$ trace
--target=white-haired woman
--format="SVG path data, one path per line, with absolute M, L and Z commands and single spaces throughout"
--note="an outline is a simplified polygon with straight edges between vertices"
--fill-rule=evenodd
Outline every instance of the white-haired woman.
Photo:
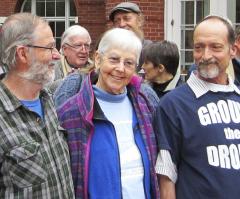
M 58 114 L 61 124 L 67 131 L 68 142 L 71 158 L 71 165 L 75 190 L 76 198 L 105 199 L 110 199 L 133 198 L 144 199 L 159 198 L 159 193 L 156 175 L 154 169 L 157 151 L 158 151 L 156 138 L 151 125 L 151 121 L 153 108 L 144 95 L 140 90 L 141 79 L 134 75 L 139 58 L 142 46 L 141 41 L 132 31 L 116 28 L 106 32 L 100 41 L 95 57 L 95 65 L 97 73 L 93 72 L 88 75 L 81 83 L 79 92 L 58 108 Z

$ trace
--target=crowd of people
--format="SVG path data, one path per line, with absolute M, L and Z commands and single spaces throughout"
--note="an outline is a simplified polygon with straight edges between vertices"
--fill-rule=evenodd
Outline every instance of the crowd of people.
M 52 31 L 47 21 L 30 13 L 19 13 L 9 16 L 2 26 L 0 34 L 0 62 L 3 70 L 0 79 L 0 198 L 11 199 L 171 199 L 216 199 L 238 199 L 240 194 L 236 184 L 240 183 L 240 125 L 240 28 L 234 29 L 232 23 L 228 19 L 215 15 L 207 16 L 195 26 L 193 33 L 193 54 L 194 62 L 187 81 L 182 83 L 178 73 L 180 56 L 178 46 L 172 41 L 152 41 L 145 39 L 143 31 L 144 17 L 138 5 L 130 2 L 121 2 L 108 13 L 113 26 L 102 35 L 94 49 L 93 56 L 90 57 L 91 37 L 87 29 L 79 25 L 70 26 L 62 35 L 60 52 L 57 50 Z M 144 71 L 144 76 L 138 74 L 140 70 Z

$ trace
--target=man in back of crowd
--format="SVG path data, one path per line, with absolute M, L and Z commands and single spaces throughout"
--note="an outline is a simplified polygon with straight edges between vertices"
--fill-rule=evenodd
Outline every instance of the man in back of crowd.
M 48 83 L 54 80 L 54 64 L 60 59 L 60 55 L 55 46 L 55 41 L 50 27 L 46 21 L 41 18 L 28 13 L 18 13 L 8 17 L 2 27 L 0 36 L 1 50 L 1 61 L 7 68 L 7 72 L 1 76 L 0 85 L 0 185 L 0 199 L 7 199 L 75 199 L 70 164 L 70 159 L 64 130 L 60 127 L 52 100 L 48 93 L 43 87 Z
M 56 75 L 55 79 L 61 79 L 65 77 L 69 74 L 76 71 L 81 70 L 87 67 L 91 64 L 91 60 L 89 58 L 89 54 L 91 42 L 91 38 L 89 32 L 83 27 L 79 25 L 74 25 L 65 30 L 65 31 L 62 36 L 61 41 L 61 51 L 62 53 L 61 62 L 59 62 L 60 67 L 56 68 Z
M 140 38 L 142 42 L 143 48 L 147 45 L 151 43 L 152 41 L 144 39 L 143 24 L 144 26 L 144 16 L 138 5 L 134 3 L 130 2 L 122 2 L 117 5 L 110 11 L 109 18 L 112 22 L 114 27 L 122 28 L 130 30 L 134 32 Z M 141 70 L 141 67 L 143 63 L 143 55 L 141 54 L 139 61 L 138 67 L 136 68 L 137 72 Z

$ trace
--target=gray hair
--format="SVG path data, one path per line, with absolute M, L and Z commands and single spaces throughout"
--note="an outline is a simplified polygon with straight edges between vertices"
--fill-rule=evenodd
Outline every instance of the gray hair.
M 40 24 L 44 24 L 48 25 L 47 21 L 37 16 L 33 15 L 30 13 L 18 13 L 10 16 L 6 19 L 2 27 L 2 29 L 0 35 L 1 51 L 0 49 L 1 55 L 0 54 L 1 59 L 1 63 L 9 70 L 12 67 L 16 67 L 16 49 L 18 45 L 27 45 L 31 44 L 34 40 L 35 39 L 35 35 L 34 35 L 36 27 L 40 25 Z
M 85 36 L 89 37 L 90 44 L 89 42 L 90 45 L 91 41 L 91 38 L 89 32 L 83 27 L 79 25 L 72 25 L 74 26 L 70 26 L 68 29 L 67 28 L 64 32 L 61 38 L 61 46 L 65 44 L 66 43 L 68 43 L 70 38 L 74 36 Z
M 135 52 L 137 57 L 137 61 L 139 61 L 140 53 L 141 55 L 142 45 L 141 40 L 136 35 L 133 31 L 128 30 L 120 28 L 115 28 L 108 30 L 103 36 L 100 41 L 98 46 L 98 50 L 97 51 L 102 54 L 103 54 L 109 50 L 112 49 L 117 48 L 115 47 L 122 49 L 126 51 L 133 51 Z

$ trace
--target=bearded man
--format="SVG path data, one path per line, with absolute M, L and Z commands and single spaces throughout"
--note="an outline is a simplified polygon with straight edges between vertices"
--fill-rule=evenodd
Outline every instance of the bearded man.
M 50 27 L 47 22 L 40 18 L 29 13 L 18 13 L 8 17 L 2 27 L 0 35 L 1 51 L 1 63 L 7 68 L 7 72 L 1 77 L 0 86 L 0 170 L 0 198 L 12 198 L 19 199 L 28 198 L 51 199 L 55 198 L 62 199 L 74 199 L 74 194 L 68 147 L 64 135 L 64 131 L 59 125 L 53 103 L 48 93 L 43 87 L 48 83 L 54 80 L 54 70 L 55 62 L 61 57 L 55 46 L 55 41 Z

